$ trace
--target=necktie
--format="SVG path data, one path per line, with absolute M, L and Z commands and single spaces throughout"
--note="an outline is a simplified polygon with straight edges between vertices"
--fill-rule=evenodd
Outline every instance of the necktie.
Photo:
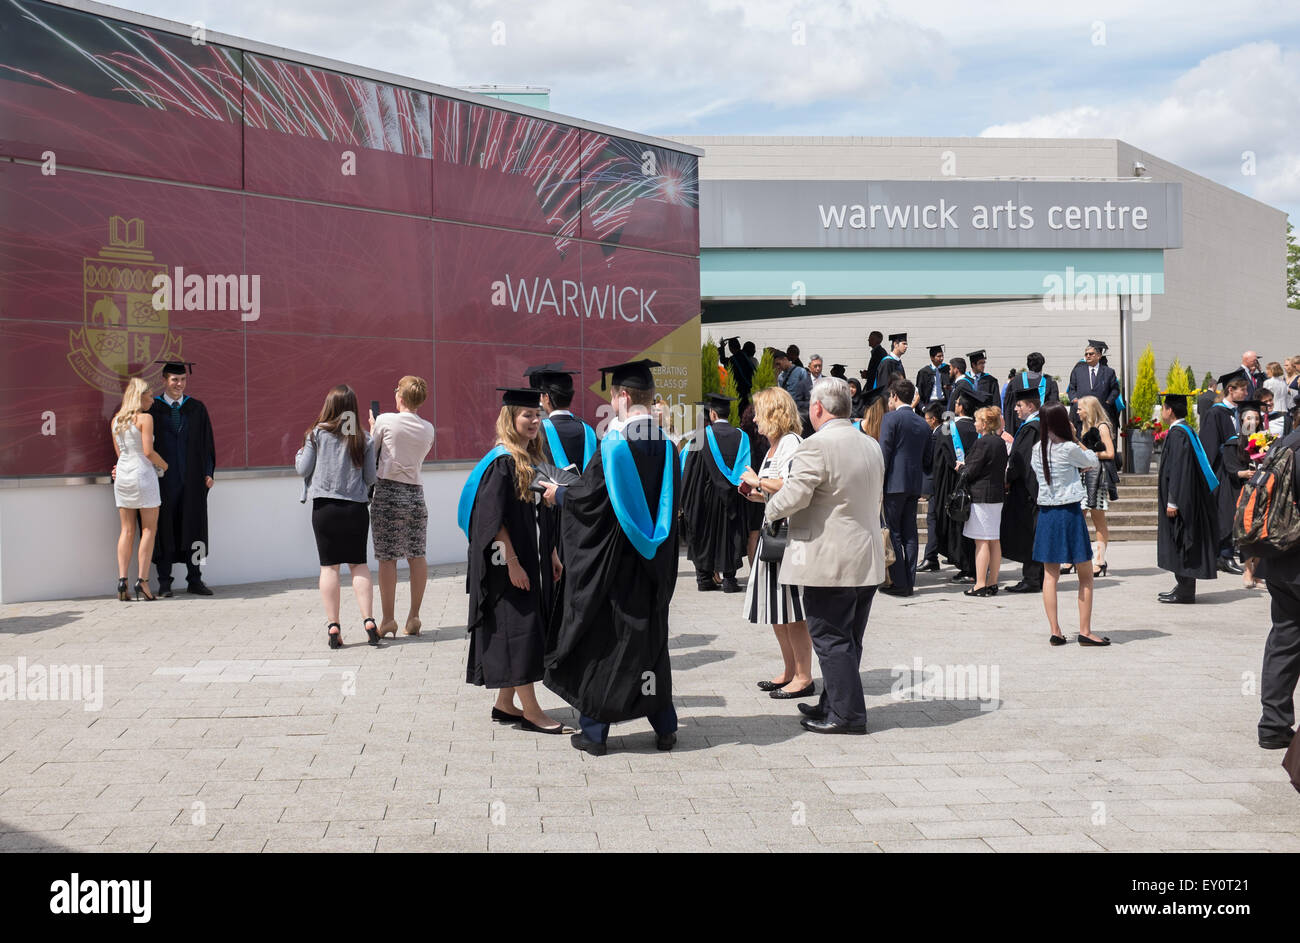
M 1095 388 L 1096 374 L 1096 367 L 1094 366 L 1090 368 L 1090 387 Z
M 173 431 L 178 431 L 180 426 L 180 402 L 176 402 L 171 404 L 170 418 L 171 422 L 171 427 Z

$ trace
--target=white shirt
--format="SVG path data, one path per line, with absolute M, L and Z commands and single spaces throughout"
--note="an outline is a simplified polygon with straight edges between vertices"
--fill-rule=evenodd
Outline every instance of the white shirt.
M 181 400 L 173 399 L 169 394 L 165 393 L 161 395 L 162 397 L 169 407 L 181 402 Z

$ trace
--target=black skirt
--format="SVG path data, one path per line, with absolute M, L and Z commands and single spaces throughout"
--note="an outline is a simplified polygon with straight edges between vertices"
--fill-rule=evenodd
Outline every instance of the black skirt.
M 312 525 L 318 550 L 320 566 L 330 566 L 346 564 L 365 564 L 367 560 L 367 542 L 369 527 L 368 503 L 332 498 L 318 497 L 313 499 L 312 510 Z

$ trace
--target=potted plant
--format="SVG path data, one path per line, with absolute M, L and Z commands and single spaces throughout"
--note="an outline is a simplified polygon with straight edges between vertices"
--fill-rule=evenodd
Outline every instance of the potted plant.
M 1153 418 L 1159 394 L 1155 379 L 1154 354 L 1149 343 L 1138 361 L 1136 380 L 1129 408 L 1129 419 L 1121 433 L 1126 442 L 1125 451 L 1131 456 L 1132 472 L 1138 474 L 1148 474 L 1160 423 Z
M 1167 433 L 1160 422 L 1144 416 L 1135 416 L 1126 424 L 1123 435 L 1128 440 L 1134 474 L 1149 474 L 1151 461 L 1156 443 L 1162 442 Z

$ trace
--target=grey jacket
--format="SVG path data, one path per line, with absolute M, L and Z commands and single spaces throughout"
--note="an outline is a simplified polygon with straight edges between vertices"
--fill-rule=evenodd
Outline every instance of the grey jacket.
M 348 450 L 346 438 L 317 428 L 297 453 L 295 463 L 296 472 L 305 477 L 301 502 L 319 497 L 340 499 L 364 503 L 368 501 L 368 487 L 376 481 L 376 459 L 373 441 L 365 432 L 365 455 L 361 468 L 356 467 Z

